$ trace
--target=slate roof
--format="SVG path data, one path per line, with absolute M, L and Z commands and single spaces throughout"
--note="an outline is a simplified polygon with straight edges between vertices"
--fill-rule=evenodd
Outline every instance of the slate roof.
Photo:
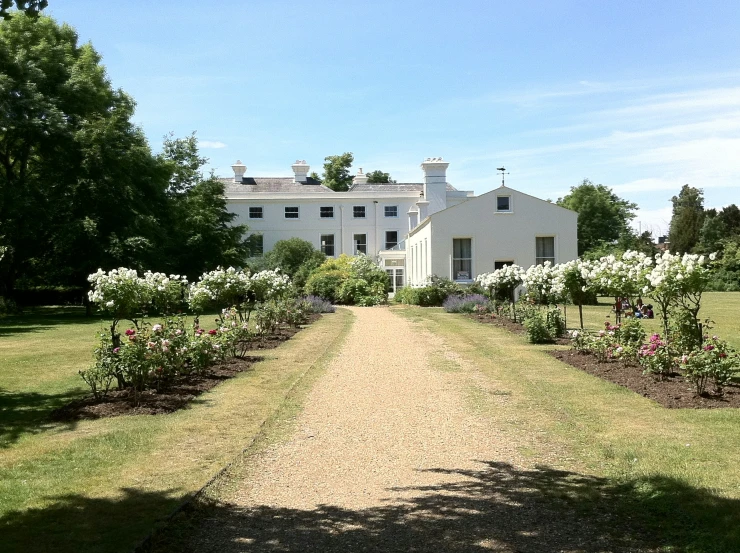
M 241 183 L 235 183 L 232 178 L 220 178 L 219 180 L 225 184 L 225 196 L 236 196 L 244 194 L 262 194 L 280 193 L 291 194 L 314 193 L 334 193 L 334 191 L 313 179 L 309 178 L 307 183 L 295 183 L 293 177 L 243 177 Z M 353 185 L 349 188 L 348 192 L 421 192 L 423 188 L 423 183 L 369 183 Z M 446 186 L 446 191 L 458 191 L 448 182 Z
M 365 184 L 359 184 L 351 186 L 349 190 L 351 192 L 393 192 L 414 191 L 421 192 L 423 189 L 423 183 L 369 183 Z M 448 191 L 456 191 L 458 190 L 448 183 L 447 182 L 446 189 Z
M 287 193 L 291 194 L 314 193 L 334 193 L 331 189 L 320 184 L 319 182 L 309 178 L 307 184 L 295 183 L 293 177 L 243 177 L 241 183 L 235 183 L 233 178 L 224 178 L 218 179 L 225 184 L 225 196 L 235 195 L 261 193 L 267 194 L 272 193 Z

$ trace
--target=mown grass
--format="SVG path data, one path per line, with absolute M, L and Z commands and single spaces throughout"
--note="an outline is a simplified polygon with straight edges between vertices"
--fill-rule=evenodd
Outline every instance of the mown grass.
M 708 292 L 703 295 L 702 306 L 699 317 L 703 320 L 708 318 L 714 322 L 709 331 L 711 334 L 715 334 L 726 340 L 736 348 L 740 350 L 740 292 Z M 583 306 L 584 322 L 584 328 L 594 330 L 603 329 L 605 321 L 614 322 L 615 314 L 611 311 L 613 298 L 600 298 L 600 306 Z M 655 319 L 643 321 L 648 332 L 657 332 L 662 334 L 662 322 L 658 310 L 654 304 Z M 577 306 L 567 306 L 568 328 L 577 328 L 579 325 L 578 310 Z M 652 303 L 647 297 L 644 303 Z
M 245 448 L 285 400 L 297 381 L 322 366 L 344 337 L 352 315 L 344 309 L 323 318 L 279 348 L 264 353 L 265 359 L 252 369 L 198 397 L 187 409 L 165 416 L 130 416 L 66 424 L 48 423 L 48 414 L 60 405 L 86 392 L 76 371 L 88 366 L 102 320 L 88 320 L 74 312 L 51 312 L 0 321 L 0 531 L 3 551 L 48 551 L 51 543 L 56 551 L 129 551 L 148 533 L 156 521 L 163 518 Z
M 740 409 L 696 410 L 669 410 L 626 389 L 594 377 L 558 361 L 545 353 L 546 347 L 529 345 L 523 338 L 491 325 L 483 325 L 460 315 L 446 314 L 439 309 L 397 308 L 398 312 L 421 324 L 439 336 L 483 375 L 493 390 L 505 389 L 510 395 L 486 398 L 475 397 L 476 410 L 490 418 L 492 424 L 505 428 L 522 446 L 522 455 L 559 468 L 606 478 L 619 500 L 613 501 L 611 507 L 625 512 L 624 516 L 650 531 L 664 551 L 719 552 L 740 551 L 740 425 Z M 715 308 L 718 333 L 737 342 L 736 324 L 728 314 L 740 312 L 740 295 L 709 294 L 704 307 L 709 311 Z M 607 305 L 589 309 L 589 324 L 601 328 Z M 585 504 L 604 501 L 603 486 L 578 500 Z

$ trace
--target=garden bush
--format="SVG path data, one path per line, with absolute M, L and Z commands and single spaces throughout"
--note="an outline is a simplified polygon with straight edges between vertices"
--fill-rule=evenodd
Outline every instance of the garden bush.
M 307 294 L 318 296 L 330 301 L 351 305 L 371 306 L 386 303 L 390 282 L 387 273 L 379 267 L 369 258 L 363 255 L 351 257 L 344 254 L 336 259 L 329 259 L 311 273 L 304 288 Z
M 534 311 L 524 319 L 524 324 L 528 341 L 534 344 L 552 343 L 554 340 L 553 336 L 548 326 L 546 318 L 538 311 Z
M 723 389 L 740 371 L 740 357 L 727 343 L 713 335 L 701 349 L 689 353 L 682 356 L 681 365 L 686 379 L 694 384 L 697 395 L 701 395 L 705 392 L 707 383 L 711 381 L 714 385 L 714 391 L 721 394 Z

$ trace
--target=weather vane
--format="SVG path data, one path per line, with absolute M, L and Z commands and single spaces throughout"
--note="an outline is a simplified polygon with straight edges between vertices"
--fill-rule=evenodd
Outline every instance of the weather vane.
M 511 174 L 507 172 L 506 171 L 505 167 L 500 167 L 496 169 L 498 170 L 497 171 L 501 173 L 502 179 L 502 186 L 505 186 L 505 181 L 504 181 L 506 173 L 507 174 Z

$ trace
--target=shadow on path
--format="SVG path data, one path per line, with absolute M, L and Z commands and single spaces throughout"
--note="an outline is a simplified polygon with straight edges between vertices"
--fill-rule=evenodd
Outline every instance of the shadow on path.
M 654 551 L 725 552 L 740 551 L 740 501 L 719 497 L 706 490 L 695 489 L 673 479 L 656 477 L 622 483 L 546 467 L 522 471 L 504 463 L 486 462 L 482 471 L 433 470 L 467 480 L 427 487 L 390 489 L 388 505 L 362 510 L 352 510 L 326 505 L 310 511 L 264 506 L 248 509 L 226 504 L 195 505 L 180 513 L 166 529 L 158 533 L 140 552 L 238 551 L 271 552 L 307 551 L 326 552 L 477 552 L 504 551 L 533 553 L 563 551 L 584 553 Z M 416 492 L 411 500 L 392 500 L 393 492 Z

